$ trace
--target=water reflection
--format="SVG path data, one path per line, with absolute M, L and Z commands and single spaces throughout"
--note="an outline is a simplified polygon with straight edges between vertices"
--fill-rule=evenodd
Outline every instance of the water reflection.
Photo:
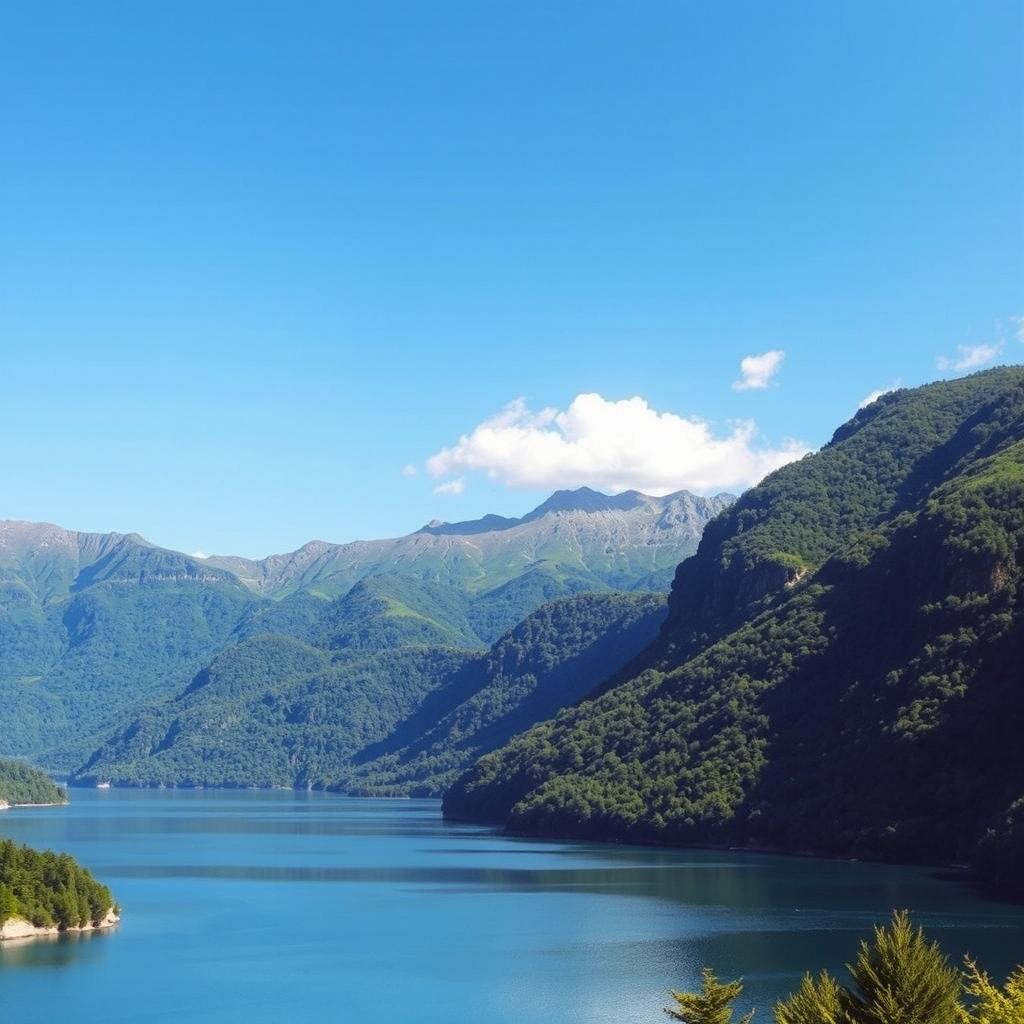
M 0 948 L 0 965 L 4 968 L 35 967 L 58 967 L 82 962 L 92 955 L 99 956 L 102 952 L 101 944 L 109 940 L 115 932 L 116 927 L 97 931 L 64 933 L 27 939 L 5 940 Z

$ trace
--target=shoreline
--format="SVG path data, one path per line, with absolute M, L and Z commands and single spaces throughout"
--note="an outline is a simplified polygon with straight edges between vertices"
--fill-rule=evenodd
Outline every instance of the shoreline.
M 592 837 L 569 833 L 532 833 L 509 830 L 503 822 L 444 816 L 442 810 L 442 819 L 446 824 L 467 825 L 492 829 L 510 839 L 563 842 L 618 847 L 634 847 L 638 849 L 691 850 L 745 853 L 815 860 L 886 865 L 952 872 L 969 879 L 972 873 L 969 865 L 938 861 L 911 860 L 829 852 L 810 849 L 795 849 L 754 844 L 701 842 L 695 841 L 680 843 L 635 837 L 625 839 Z M 208 786 L 195 785 L 141 784 L 112 782 L 105 786 L 88 783 L 68 782 L 69 789 L 116 789 L 132 791 L 191 792 L 275 792 L 316 793 L 355 800 L 377 800 L 400 801 L 426 800 L 443 804 L 443 796 L 375 795 L 364 793 L 353 793 L 327 787 L 285 786 L 216 785 Z
M 23 941 L 39 938 L 58 938 L 63 935 L 77 935 L 102 931 L 115 927 L 120 922 L 120 916 L 111 908 L 98 924 L 89 923 L 83 926 L 75 926 L 61 929 L 57 926 L 36 926 L 26 919 L 19 917 L 9 918 L 0 925 L 0 942 Z
M 55 802 L 31 803 L 24 802 L 12 803 L 4 799 L 0 799 L 0 811 L 7 810 L 15 810 L 21 808 L 33 808 L 56 807 L 65 806 L 69 804 L 71 800 L 66 800 Z

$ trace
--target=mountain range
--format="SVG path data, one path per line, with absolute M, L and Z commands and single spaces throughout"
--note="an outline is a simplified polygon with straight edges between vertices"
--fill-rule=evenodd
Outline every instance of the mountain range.
M 345 593 L 358 581 L 370 575 L 399 575 L 454 585 L 471 594 L 492 591 L 532 573 L 550 574 L 570 582 L 575 589 L 667 589 L 682 553 L 694 549 L 706 522 L 734 499 L 728 494 L 705 499 L 684 491 L 656 498 L 634 490 L 611 496 L 584 487 L 571 491 L 559 491 L 520 519 L 489 515 L 474 521 L 447 523 L 435 520 L 410 535 L 395 539 L 334 544 L 315 540 L 290 553 L 254 561 L 230 556 L 211 556 L 203 564 L 230 572 L 255 593 L 277 599 L 302 590 L 330 599 Z
M 684 492 L 656 498 L 632 492 L 611 497 L 585 488 L 559 492 L 520 520 L 494 516 L 458 524 L 433 523 L 404 538 L 337 544 L 315 541 L 290 554 L 254 561 L 227 556 L 201 559 L 154 546 L 136 534 L 87 534 L 40 523 L 0 521 L 0 699 L 6 711 L 0 753 L 29 757 L 57 772 L 72 772 L 136 712 L 182 693 L 219 654 L 262 634 L 279 634 L 328 652 L 334 660 L 373 655 L 408 646 L 481 651 L 547 600 L 579 593 L 666 589 L 677 562 L 695 549 L 705 523 L 733 499 L 727 495 L 704 499 Z
M 292 554 L 256 561 L 225 557 L 200 560 L 154 547 L 133 535 L 74 534 L 37 523 L 0 526 L 0 704 L 5 710 L 0 753 L 27 756 L 79 784 L 316 787 L 368 795 L 442 795 L 450 819 L 496 824 L 515 834 L 674 844 L 717 844 L 900 861 L 968 864 L 1003 891 L 1024 891 L 1018 868 L 1024 851 L 1024 688 L 1024 367 L 1006 367 L 884 395 L 841 425 L 823 449 L 777 471 L 737 499 L 562 491 L 521 519 L 492 516 L 465 523 L 432 522 L 403 539 L 337 545 L 315 542 Z

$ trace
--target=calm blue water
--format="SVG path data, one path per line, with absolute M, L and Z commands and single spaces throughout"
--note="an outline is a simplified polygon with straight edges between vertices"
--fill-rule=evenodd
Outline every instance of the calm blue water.
M 70 808 L 13 810 L 0 817 L 0 833 L 37 846 L 70 851 L 112 887 L 125 910 L 117 932 L 0 949 L 0 1004 L 6 1017 L 31 1021 L 77 1017 L 98 1022 L 285 1022 L 297 1021 L 594 1024 L 659 1021 L 667 988 L 689 985 L 706 962 L 724 975 L 746 977 L 748 1001 L 766 1021 L 771 999 L 792 987 L 805 969 L 842 968 L 873 920 L 905 905 L 957 956 L 968 949 L 1001 976 L 1024 955 L 1024 908 L 990 902 L 921 870 L 764 856 L 509 840 L 482 828 L 444 825 L 436 802 L 357 801 L 320 793 L 75 791 Z

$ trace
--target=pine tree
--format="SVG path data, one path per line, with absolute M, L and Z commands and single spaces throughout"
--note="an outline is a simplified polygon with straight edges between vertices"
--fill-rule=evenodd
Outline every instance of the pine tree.
M 785 1001 L 777 1003 L 774 1009 L 774 1017 L 776 1024 L 846 1024 L 848 1019 L 843 1015 L 842 1004 L 842 989 L 838 982 L 827 972 L 822 972 L 816 979 L 809 974 L 805 975 L 799 989 Z
M 907 911 L 894 912 L 891 924 L 886 928 L 876 926 L 873 943 L 863 942 L 856 963 L 848 967 L 856 985 L 856 991 L 844 990 L 842 998 L 844 1011 L 855 1024 L 959 1024 L 962 1020 L 960 1009 L 961 978 L 936 943 L 927 941 L 921 928 L 913 928 Z
M 965 991 L 976 1000 L 971 1009 L 961 1009 L 961 1021 L 965 1024 L 1024 1024 L 1024 967 L 1018 967 L 1012 972 L 1003 989 L 999 989 L 990 979 L 987 973 L 982 970 L 969 958 L 965 958 Z
M 5 884 L 0 884 L 0 925 L 9 918 L 21 915 L 21 909 L 11 887 Z
M 78 921 L 77 895 L 69 888 L 63 888 L 58 894 L 55 901 L 55 915 L 58 926 L 64 928 L 76 926 Z
M 720 983 L 710 968 L 703 968 L 702 973 L 702 987 L 700 993 L 683 993 L 673 991 L 671 994 L 676 1003 L 675 1007 L 665 1008 L 665 1013 L 674 1019 L 690 1024 L 733 1024 L 733 1005 L 744 989 L 741 981 Z M 754 1016 L 752 1011 L 740 1019 L 739 1024 L 749 1024 Z

